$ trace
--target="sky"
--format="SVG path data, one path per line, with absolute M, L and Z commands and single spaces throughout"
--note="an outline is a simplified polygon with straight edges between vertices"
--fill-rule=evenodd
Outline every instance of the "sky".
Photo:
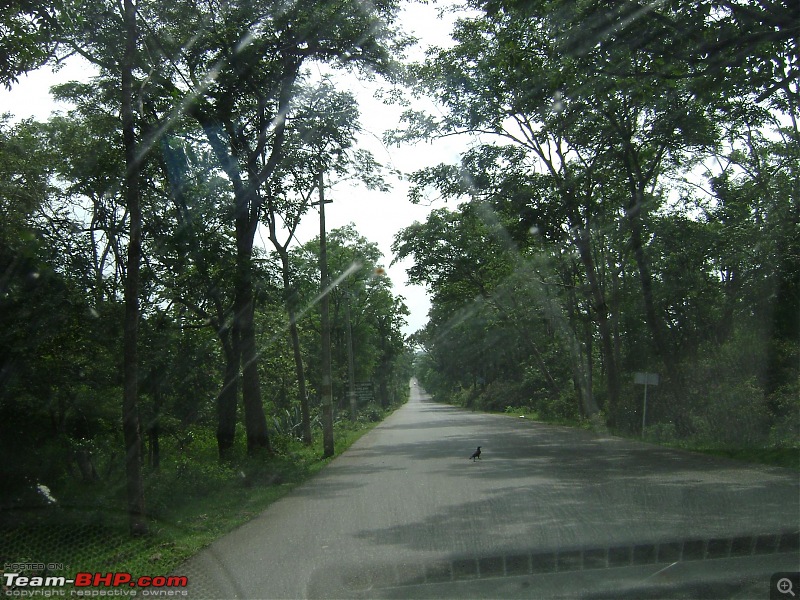
M 402 295 L 411 313 L 403 330 L 407 336 L 425 325 L 430 304 L 425 287 L 408 285 L 406 273 L 409 261 L 393 263 L 391 245 L 395 235 L 403 228 L 417 221 L 424 221 L 430 209 L 443 204 L 433 201 L 415 206 L 407 199 L 408 181 L 391 179 L 391 192 L 383 193 L 362 188 L 340 185 L 326 192 L 326 198 L 334 202 L 326 206 L 326 222 L 328 230 L 353 223 L 360 234 L 378 245 L 384 256 L 384 266 L 397 294 Z M 335 82 L 340 89 L 352 91 L 359 101 L 362 130 L 358 145 L 371 151 L 380 163 L 404 173 L 442 162 L 455 163 L 466 142 L 455 138 L 410 146 L 387 147 L 381 141 L 384 131 L 398 126 L 401 107 L 388 106 L 373 96 L 382 83 L 361 81 L 354 76 L 337 75 Z M 54 102 L 49 93 L 50 86 L 72 80 L 82 81 L 92 74 L 92 67 L 76 58 L 55 73 L 46 68 L 24 75 L 10 91 L 0 87 L 0 114 L 9 112 L 17 119 L 32 117 L 45 121 L 52 112 L 67 111 L 70 106 Z M 452 13 L 440 15 L 440 6 L 453 4 L 454 0 L 442 0 L 429 3 L 410 3 L 404 8 L 400 27 L 420 40 L 419 47 L 410 52 L 411 58 L 421 58 L 424 48 L 430 45 L 446 46 L 450 41 L 449 34 L 454 17 Z M 319 235 L 319 221 L 316 212 L 310 212 L 301 224 L 296 235 L 297 243 L 303 243 Z M 255 241 L 269 247 L 266 233 L 258 232 Z

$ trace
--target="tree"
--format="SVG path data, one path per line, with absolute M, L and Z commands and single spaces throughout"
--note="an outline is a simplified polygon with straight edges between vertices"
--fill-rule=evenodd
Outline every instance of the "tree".
M 750 128 L 727 155 L 720 157 L 724 167 L 719 174 L 710 177 L 715 204 L 705 210 L 716 234 L 715 238 L 717 269 L 722 275 L 726 296 L 726 316 L 729 320 L 743 304 L 750 312 L 749 317 L 758 323 L 765 333 L 763 341 L 766 363 L 760 378 L 773 415 L 778 419 L 786 417 L 787 405 L 780 406 L 779 398 L 797 385 L 800 343 L 800 250 L 797 243 L 800 221 L 799 155 L 797 151 L 798 129 L 795 117 L 790 127 L 777 127 L 777 139 Z
M 344 177 L 355 161 L 348 151 L 352 146 L 359 128 L 357 103 L 350 93 L 337 93 L 329 81 L 323 81 L 319 86 L 306 86 L 298 92 L 296 114 L 287 133 L 285 156 L 278 168 L 275 176 L 266 189 L 265 218 L 269 231 L 269 238 L 280 260 L 283 283 L 303 421 L 303 437 L 306 444 L 311 444 L 310 416 L 305 381 L 305 376 L 297 324 L 297 292 L 293 287 L 289 248 L 301 219 L 311 206 L 314 193 L 319 191 L 320 173 L 334 173 Z M 371 159 L 371 153 L 356 153 L 356 158 L 362 158 L 359 164 L 358 177 L 374 185 L 376 165 Z M 278 239 L 281 222 L 286 231 L 284 239 Z
M 310 60 L 333 61 L 383 70 L 388 66 L 391 32 L 380 19 L 391 20 L 397 7 L 392 1 L 375 5 L 375 11 L 365 11 L 362 4 L 353 1 L 328 9 L 313 3 L 296 3 L 276 14 L 274 4 L 257 0 L 244 0 L 219 7 L 216 3 L 176 3 L 159 8 L 153 22 L 170 23 L 153 41 L 154 48 L 168 68 L 154 76 L 155 83 L 166 97 L 187 99 L 178 110 L 193 119 L 202 130 L 235 194 L 231 214 L 235 227 L 237 252 L 233 330 L 235 354 L 240 357 L 248 446 L 252 453 L 259 449 L 270 450 L 259 385 L 253 314 L 254 275 L 252 267 L 254 235 L 264 207 L 264 185 L 272 178 L 283 157 L 287 129 L 302 65 Z M 203 22 L 199 39 L 195 25 Z
M 480 190 L 487 164 L 512 165 L 517 174 L 521 168 L 529 170 L 529 188 L 539 188 L 529 203 L 556 219 L 552 228 L 569 232 L 564 241 L 577 247 L 587 282 L 586 288 L 600 334 L 608 392 L 609 412 L 613 413 L 620 389 L 608 302 L 594 257 L 592 233 L 613 218 L 597 195 L 604 152 L 594 152 L 611 144 L 610 137 L 592 126 L 598 124 L 582 94 L 572 98 L 570 87 L 577 87 L 577 65 L 556 55 L 554 46 L 557 35 L 548 19 L 536 16 L 520 19 L 518 15 L 499 13 L 460 21 L 455 34 L 457 46 L 441 51 L 418 68 L 416 74 L 425 89 L 443 99 L 447 109 L 445 117 L 437 122 L 423 115 L 407 112 L 405 117 L 410 126 L 400 135 L 406 139 L 471 131 L 493 135 L 508 147 L 478 149 L 465 158 L 464 176 L 459 173 L 459 179 Z M 416 175 L 416 182 L 423 184 L 446 177 L 454 181 L 452 170 L 428 170 Z M 442 181 L 440 190 L 449 193 L 448 184 Z
M 329 294 L 330 298 L 331 323 L 333 388 L 338 399 L 347 398 L 348 362 L 346 342 L 347 336 L 347 311 L 350 310 L 354 361 L 354 375 L 357 381 L 376 382 L 381 405 L 388 405 L 391 399 L 400 397 L 397 387 L 405 388 L 408 382 L 399 373 L 407 374 L 404 365 L 406 346 L 401 331 L 408 310 L 401 299 L 391 294 L 391 281 L 381 273 L 380 261 L 381 255 L 376 245 L 359 234 L 353 225 L 329 231 L 328 251 L 332 289 Z M 319 277 L 317 266 L 320 239 L 314 239 L 293 251 L 291 256 L 298 295 L 307 310 L 313 306 L 319 290 Z M 306 354 L 315 347 L 321 328 L 319 316 L 309 311 L 303 319 Z M 309 360 L 308 376 L 314 387 L 318 389 L 322 374 L 318 366 L 319 361 Z
M 405 115 L 407 126 L 390 137 L 398 140 L 470 133 L 494 137 L 497 143 L 465 153 L 460 169 L 428 168 L 413 176 L 420 187 L 432 185 L 448 198 L 464 193 L 464 185 L 453 183 L 460 179 L 498 206 L 511 204 L 504 199 L 524 187 L 526 191 L 515 199 L 520 218 L 548 231 L 545 238 L 577 248 L 586 283 L 582 287 L 599 334 L 609 414 L 613 420 L 622 388 L 614 328 L 616 299 L 608 296 L 614 281 L 630 259 L 636 267 L 644 316 L 650 335 L 641 351 L 651 356 L 654 364 L 664 364 L 671 382 L 681 384 L 663 306 L 657 304 L 646 241 L 650 216 L 663 207 L 666 195 L 660 193 L 667 177 L 690 170 L 691 163 L 717 143 L 716 110 L 726 105 L 721 90 L 704 87 L 692 77 L 692 66 L 686 55 L 667 57 L 641 52 L 633 43 L 623 12 L 632 20 L 640 14 L 626 6 L 617 13 L 596 3 L 475 3 L 484 13 L 457 22 L 454 47 L 433 52 L 425 62 L 410 69 L 420 91 L 434 95 L 446 109 L 441 119 L 408 110 Z M 615 264 L 597 264 L 598 250 L 621 224 L 627 236 L 627 245 L 608 256 Z M 643 10 L 640 34 L 657 14 L 673 15 L 673 5 Z M 594 31 L 595 24 L 609 21 L 616 25 Z
M 53 202 L 61 205 L 64 210 L 90 214 L 88 221 L 82 225 L 82 233 L 91 255 L 92 281 L 87 282 L 87 289 L 91 289 L 96 310 L 101 311 L 104 303 L 121 299 L 126 266 L 124 258 L 127 239 L 125 228 L 128 217 L 127 208 L 121 196 L 121 183 L 117 175 L 124 170 L 124 157 L 119 123 L 117 98 L 109 97 L 102 85 L 67 84 L 56 88 L 52 91 L 57 98 L 77 104 L 66 116 L 54 116 L 46 125 L 53 156 L 55 173 L 62 184 L 60 197 L 53 198 Z
M 46 247 L 43 234 L 30 224 L 36 213 L 46 201 L 49 191 L 49 171 L 46 161 L 38 160 L 35 151 L 42 139 L 39 129 L 29 121 L 10 126 L 5 115 L 0 120 L 0 413 L 1 441 L 8 468 L 1 502 L 3 506 L 25 487 L 28 468 L 24 454 L 14 447 L 17 431 L 31 432 L 22 416 L 29 407 L 26 396 L 20 393 L 33 378 L 29 368 L 33 366 L 39 350 L 58 334 L 56 312 L 44 313 L 54 316 L 48 323 L 28 319 L 37 308 L 42 307 L 44 298 L 60 304 L 64 295 L 58 279 L 45 265 Z
M 123 347 L 124 351 L 124 384 L 122 414 L 123 431 L 126 450 L 126 469 L 128 510 L 131 534 L 142 535 L 147 532 L 147 527 L 141 471 L 141 436 L 138 409 L 138 349 L 139 307 L 142 219 L 139 185 L 141 160 L 136 139 L 134 106 L 133 75 L 137 51 L 137 37 L 136 10 L 133 0 L 124 0 L 124 29 L 125 51 L 121 65 L 122 97 L 121 117 L 125 163 L 125 199 L 129 217 L 129 230 L 128 253 L 124 295 L 125 310 Z
M 3 170 L 0 174 L 0 210 L 3 216 L 0 231 L 0 327 L 2 334 L 0 357 L 0 405 L 3 447 L 11 468 L 3 501 L 21 497 L 34 502 L 25 492 L 37 480 L 52 485 L 74 471 L 83 481 L 92 482 L 97 478 L 94 450 L 105 433 L 119 423 L 119 394 L 120 306 L 112 300 L 99 306 L 96 302 L 93 248 L 80 218 L 65 203 L 65 189 L 70 185 L 62 178 L 58 157 L 67 149 L 54 137 L 51 125 L 22 121 L 0 134 Z M 60 186 L 51 184 L 58 176 Z
M 17 81 L 20 75 L 38 68 L 52 58 L 56 49 L 58 36 L 62 30 L 62 20 L 70 2 L 42 2 L 38 0 L 9 0 L 0 5 L 0 83 L 9 88 Z
M 506 388 L 501 409 L 517 401 L 529 404 L 522 389 L 542 391 L 551 401 L 560 396 L 570 364 L 576 393 L 575 412 L 590 415 L 597 412 L 586 380 L 584 360 L 575 343 L 575 329 L 557 303 L 566 300 L 548 290 L 564 288 L 548 274 L 547 263 L 554 260 L 542 260 L 543 251 L 529 234 L 531 248 L 515 244 L 508 234 L 517 225 L 513 214 L 494 213 L 479 200 L 460 205 L 457 211 L 441 209 L 432 212 L 426 223 L 413 225 L 398 233 L 393 248 L 398 258 L 414 257 L 414 265 L 408 271 L 411 280 L 428 286 L 432 292 L 432 311 L 422 339 L 430 358 L 456 387 L 478 389 L 496 383 L 515 382 L 519 389 L 510 393 Z M 442 389 L 446 396 L 454 390 Z M 553 358 L 559 354 L 567 360 Z
M 734 95 L 752 95 L 760 101 L 768 101 L 776 107 L 788 100 L 787 95 L 797 97 L 798 64 L 800 57 L 797 37 L 800 8 L 795 3 L 770 0 L 755 3 L 744 0 L 702 0 L 690 6 L 676 0 L 643 7 L 639 2 L 629 2 L 613 9 L 603 2 L 594 0 L 565 6 L 557 15 L 565 25 L 564 49 L 572 55 L 579 55 L 590 51 L 600 44 L 612 52 L 622 48 L 627 52 L 637 52 L 650 57 L 647 69 L 638 72 L 668 80 L 678 78 L 689 79 L 708 90 L 721 87 L 730 89 Z M 602 72 L 610 76 L 630 76 L 631 70 L 620 64 L 609 64 Z M 486 10 L 496 10 L 505 5 L 522 8 L 523 4 L 516 2 L 485 2 Z M 680 70 L 674 69 L 679 64 L 685 67 Z
M 394 249 L 417 259 L 409 274 L 420 274 L 435 292 L 430 324 L 422 335 L 431 359 L 444 369 L 449 357 L 467 347 L 491 357 L 474 366 L 499 378 L 508 344 L 501 351 L 487 346 L 494 333 L 503 331 L 503 314 L 513 315 L 535 331 L 535 323 L 512 302 L 525 297 L 514 281 L 520 271 L 555 294 L 532 293 L 537 305 L 550 298 L 560 305 L 571 332 L 565 346 L 573 348 L 573 383 L 577 389 L 595 390 L 610 424 L 631 429 L 634 408 L 626 381 L 629 371 L 656 370 L 664 374 L 659 394 L 676 410 L 659 407 L 682 433 L 697 432 L 700 417 L 687 398 L 696 373 L 689 355 L 702 350 L 715 335 L 740 335 L 770 310 L 754 297 L 743 300 L 742 275 L 762 263 L 753 239 L 772 239 L 782 274 L 797 271 L 777 256 L 795 256 L 794 244 L 776 241 L 797 223 L 791 201 L 761 212 L 761 204 L 744 201 L 756 187 L 760 198 L 798 195 L 780 182 L 796 168 L 784 149 L 796 133 L 797 97 L 796 9 L 779 2 L 701 2 L 689 8 L 677 2 L 612 6 L 603 2 L 518 2 L 501 0 L 469 3 L 476 12 L 456 22 L 453 47 L 432 50 L 424 62 L 408 67 L 408 79 L 418 94 L 431 95 L 442 108 L 436 117 L 411 109 L 404 114 L 405 125 L 387 137 L 396 142 L 465 134 L 480 138 L 455 165 L 434 165 L 412 174 L 412 202 L 430 194 L 465 202 L 452 217 L 467 241 L 437 230 L 438 215 L 401 233 Z M 517 268 L 497 281 L 481 281 L 480 300 L 464 315 L 464 301 L 448 303 L 441 290 L 472 290 L 485 262 L 481 240 L 485 230 L 493 233 Z M 768 267 L 754 279 L 778 286 L 781 321 L 794 331 L 794 276 L 772 276 Z M 686 209 L 698 195 L 697 172 L 707 169 L 714 191 L 701 207 L 713 215 L 719 206 L 726 227 Z M 789 381 L 790 345 L 781 340 L 768 363 L 785 367 L 763 368 Z M 766 129 L 783 140 L 753 161 L 749 141 Z M 552 369 L 540 348 L 530 347 L 522 354 L 538 363 L 542 374 Z M 781 232 L 752 224 L 770 214 L 783 214 Z M 739 315 L 747 324 L 737 328 L 725 320 L 710 326 L 720 312 Z M 476 228 L 466 227 L 470 209 L 484 222 Z M 544 378 L 552 391 L 560 388 L 558 377 Z M 471 260 L 476 266 L 459 271 L 452 267 Z M 472 365 L 468 349 L 458 362 Z M 455 371 L 440 379 L 458 382 Z M 749 317 L 737 311 L 747 305 Z
M 178 303 L 188 311 L 197 325 L 211 327 L 217 336 L 224 357 L 221 389 L 216 397 L 217 425 L 216 435 L 220 461 L 228 460 L 234 445 L 239 384 L 239 360 L 234 350 L 232 326 L 233 294 L 231 273 L 235 266 L 235 241 L 226 212 L 219 200 L 230 194 L 227 184 L 219 174 L 215 175 L 214 160 L 210 149 L 186 137 L 175 134 L 161 143 L 161 169 L 174 210 L 161 217 L 160 240 L 150 252 L 157 256 L 163 294 L 169 301 Z

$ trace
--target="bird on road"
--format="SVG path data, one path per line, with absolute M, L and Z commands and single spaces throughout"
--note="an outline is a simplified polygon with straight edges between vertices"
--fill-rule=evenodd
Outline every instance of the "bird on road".
M 481 452 L 481 448 L 479 445 L 476 450 L 469 458 L 473 460 L 473 463 L 476 459 L 480 459 Z

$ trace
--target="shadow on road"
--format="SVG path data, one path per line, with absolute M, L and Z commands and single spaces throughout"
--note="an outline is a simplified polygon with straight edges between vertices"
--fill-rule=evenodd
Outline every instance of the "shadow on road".
M 442 501 L 425 519 L 357 532 L 359 537 L 380 545 L 391 544 L 415 549 L 439 552 L 481 544 L 499 548 L 530 548 L 532 544 L 581 544 L 593 541 L 652 542 L 665 536 L 730 535 L 733 527 L 739 535 L 756 535 L 775 529 L 797 526 L 798 477 L 781 469 L 747 465 L 736 461 L 666 449 L 596 433 L 523 421 L 504 416 L 475 413 L 432 403 L 414 407 L 415 417 L 386 425 L 383 430 L 401 433 L 411 440 L 399 445 L 391 438 L 354 451 L 362 459 L 390 456 L 399 465 L 412 463 L 443 488 Z M 466 459 L 477 444 L 483 448 L 482 460 L 473 462 Z M 464 499 L 453 499 L 452 486 L 464 491 Z
M 512 417 L 471 412 L 421 399 L 419 389 L 412 386 L 412 400 L 313 477 L 249 524 L 216 543 L 184 567 L 194 582 L 192 596 L 229 597 L 446 598 L 613 597 L 632 598 L 753 596 L 752 590 L 765 591 L 771 572 L 797 568 L 800 483 L 795 472 L 662 448 L 598 433 L 546 425 Z M 482 448 L 481 461 L 467 459 L 479 444 Z

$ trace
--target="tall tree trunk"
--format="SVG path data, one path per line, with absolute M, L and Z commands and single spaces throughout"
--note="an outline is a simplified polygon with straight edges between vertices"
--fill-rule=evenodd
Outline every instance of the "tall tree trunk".
M 180 226 L 192 234 L 192 242 L 187 253 L 205 276 L 209 286 L 209 294 L 213 300 L 217 315 L 212 321 L 221 344 L 225 361 L 223 372 L 223 384 L 216 400 L 217 428 L 216 432 L 219 460 L 224 462 L 230 459 L 235 437 L 239 383 L 239 357 L 236 352 L 232 330 L 226 323 L 226 313 L 219 289 L 212 283 L 213 279 L 205 263 L 206 259 L 199 250 L 200 242 L 194 234 L 194 217 L 191 213 L 186 196 L 187 183 L 185 175 L 188 171 L 187 159 L 184 152 L 173 149 L 165 138 L 161 145 L 164 158 L 163 165 L 170 187 Z M 179 255 L 179 263 L 174 265 L 176 272 L 184 272 L 186 268 L 183 255 Z
M 163 370 L 158 373 L 154 373 L 152 377 L 154 384 L 152 389 L 153 403 L 153 417 L 147 427 L 147 433 L 148 443 L 147 447 L 148 465 L 152 470 L 160 470 L 160 426 L 161 412 L 163 405 L 163 400 L 162 383 L 160 379 L 160 374 Z
M 576 242 L 581 260 L 585 270 L 589 285 L 590 298 L 594 306 L 594 313 L 598 326 L 606 374 L 608 398 L 605 408 L 610 425 L 614 425 L 620 392 L 619 376 L 614 349 L 613 336 L 608 307 L 603 291 L 598 280 L 595 265 L 590 246 L 588 229 L 581 227 Z
M 290 333 L 296 373 L 301 410 L 302 426 L 302 437 L 304 445 L 310 446 L 312 442 L 312 433 L 310 423 L 310 410 L 308 400 L 299 334 L 296 320 L 297 314 L 295 304 L 295 296 L 291 284 L 291 276 L 288 252 L 284 249 L 279 251 L 281 259 L 283 283 L 286 296 L 286 306 L 289 317 Z
M 581 322 L 579 306 L 573 282 L 574 273 L 578 273 L 578 268 L 575 264 L 569 270 L 568 275 L 564 278 L 567 286 L 568 303 L 569 307 L 566 322 L 560 327 L 550 318 L 551 325 L 555 331 L 562 330 L 562 335 L 568 345 L 573 384 L 577 397 L 581 414 L 591 418 L 597 415 L 600 410 L 594 396 L 592 382 L 592 362 L 584 359 L 584 355 L 579 338 L 579 327 Z M 595 322 L 591 310 L 587 310 L 588 327 L 592 328 Z
M 345 310 L 346 330 L 346 344 L 348 372 L 348 393 L 350 413 L 350 418 L 352 422 L 356 422 L 357 418 L 357 402 L 355 388 L 355 377 L 354 358 L 352 334 L 351 309 L 352 295 L 348 294 L 346 298 Z M 381 373 L 385 375 L 386 371 L 384 371 L 382 366 Z
M 239 375 L 239 363 L 232 338 L 232 331 L 226 328 L 218 332 L 223 348 L 225 361 L 223 386 L 218 395 L 216 404 L 217 416 L 217 429 L 216 434 L 219 456 L 219 460 L 223 462 L 230 459 L 235 437 Z
M 139 194 L 140 163 L 137 155 L 133 106 L 133 67 L 135 60 L 137 39 L 135 7 L 132 0 L 124 0 L 125 46 L 121 77 L 122 81 L 122 102 L 121 111 L 126 168 L 125 179 L 125 197 L 129 214 L 130 234 L 124 295 L 125 306 L 123 352 L 123 390 L 122 417 L 123 435 L 126 453 L 125 464 L 129 528 L 132 535 L 142 535 L 148 533 L 141 470 L 142 463 L 140 427 L 138 413 L 138 356 L 137 352 L 139 308 L 139 272 L 141 257 L 141 240 L 142 218 Z
M 160 469 L 160 427 L 158 421 L 152 423 L 148 430 L 148 463 L 150 468 L 156 471 Z
M 797 233 L 800 229 L 800 177 L 796 160 L 787 160 L 788 175 L 788 186 L 779 192 L 771 192 L 781 198 L 785 193 L 786 199 L 781 201 L 787 212 L 776 210 L 773 233 L 776 237 L 774 277 L 776 281 L 775 295 L 772 303 L 771 328 L 767 349 L 767 361 L 765 371 L 765 393 L 769 410 L 778 419 L 788 418 L 792 410 L 789 403 L 780 404 L 777 393 L 785 386 L 789 390 L 800 381 L 800 265 L 797 260 L 800 255 L 800 243 Z M 790 106 L 791 127 L 790 131 L 796 141 L 799 131 L 797 118 L 800 108 L 795 99 Z M 784 90 L 788 98 L 797 98 L 790 92 L 788 84 Z M 752 147 L 751 152 L 757 151 Z
M 266 418 L 262 403 L 257 361 L 258 355 L 255 337 L 254 314 L 254 289 L 252 265 L 252 245 L 253 235 L 250 230 L 256 228 L 249 218 L 237 217 L 236 231 L 237 241 L 237 276 L 235 286 L 233 332 L 236 352 L 240 358 L 242 378 L 242 393 L 245 416 L 245 424 L 248 454 L 254 454 L 260 450 L 271 451 L 267 428 Z
M 626 213 L 630 231 L 632 248 L 640 279 L 645 312 L 645 318 L 653 343 L 656 356 L 662 360 L 667 371 L 668 376 L 672 384 L 680 387 L 680 382 L 676 360 L 667 345 L 663 319 L 659 319 L 656 309 L 652 286 L 652 276 L 647 259 L 644 252 L 642 236 L 642 219 L 644 188 L 644 184 L 640 183 L 632 193 L 631 202 Z
M 252 256 L 254 236 L 261 217 L 262 204 L 259 190 L 272 175 L 281 158 L 286 126 L 284 118 L 276 118 L 287 114 L 292 98 L 292 91 L 302 60 L 287 60 L 280 82 L 278 111 L 263 122 L 262 135 L 266 135 L 268 123 L 274 122 L 274 137 L 269 151 L 260 142 L 251 148 L 234 134 L 239 126 L 230 103 L 219 104 L 214 108 L 196 106 L 190 109 L 191 116 L 201 124 L 214 154 L 233 185 L 235 196 L 234 217 L 237 253 L 234 289 L 233 343 L 240 365 L 248 453 L 253 454 L 260 450 L 271 451 L 266 418 L 262 402 L 257 361 L 258 357 L 254 320 L 255 301 Z M 266 116 L 264 104 L 260 114 L 261 119 Z M 260 162 L 268 154 L 266 163 Z

